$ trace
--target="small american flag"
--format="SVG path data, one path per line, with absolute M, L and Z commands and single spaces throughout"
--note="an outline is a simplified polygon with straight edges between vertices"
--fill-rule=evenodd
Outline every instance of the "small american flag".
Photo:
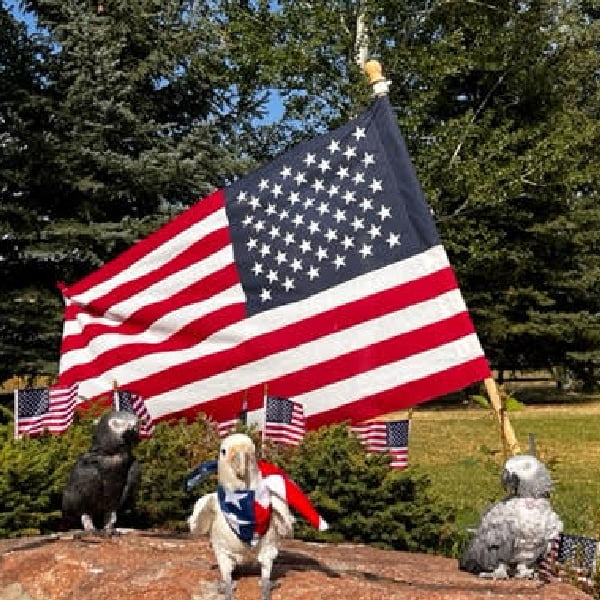
M 554 540 L 550 549 L 540 562 L 540 575 L 547 580 L 557 580 L 571 582 L 575 580 L 585 587 L 593 587 L 600 543 L 597 539 L 567 534 L 560 534 L 559 538 Z
M 116 410 L 122 410 L 130 412 L 134 414 L 138 417 L 140 424 L 140 429 L 139 431 L 140 437 L 150 437 L 154 431 L 154 426 L 152 418 L 147 409 L 145 402 L 141 396 L 128 390 L 115 390 L 113 397 L 113 404 Z
M 69 426 L 73 420 L 78 394 L 78 386 L 75 384 L 68 387 L 56 386 L 49 388 L 29 388 L 15 391 L 15 439 L 25 434 L 35 436 L 40 434 L 45 430 L 55 433 L 63 433 Z
M 245 392 L 242 401 L 240 411 L 237 417 L 215 423 L 220 438 L 223 438 L 236 430 L 238 424 L 246 425 L 247 421 L 248 403 L 247 392 Z
M 305 423 L 304 408 L 301 403 L 286 398 L 274 396 L 267 396 L 265 404 L 265 422 L 263 436 L 266 439 L 270 439 L 274 442 L 291 445 L 298 445 L 304 436 L 306 428 Z
M 224 438 L 235 430 L 240 420 L 239 418 L 234 418 L 221 422 L 215 423 L 220 438 Z
M 388 421 L 378 421 L 361 424 L 352 427 L 353 431 L 366 447 L 368 452 L 385 452 L 389 453 L 391 458 L 390 467 L 401 469 L 405 469 L 408 465 L 408 446 L 410 422 L 407 418 L 402 420 Z

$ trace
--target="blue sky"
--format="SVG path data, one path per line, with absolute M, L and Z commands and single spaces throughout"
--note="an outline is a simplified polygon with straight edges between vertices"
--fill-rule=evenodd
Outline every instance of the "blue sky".
M 35 21 L 33 17 L 23 12 L 20 8 L 17 1 L 12 0 L 8 0 L 6 4 L 8 9 L 18 18 L 23 21 L 27 24 L 30 30 L 35 27 Z

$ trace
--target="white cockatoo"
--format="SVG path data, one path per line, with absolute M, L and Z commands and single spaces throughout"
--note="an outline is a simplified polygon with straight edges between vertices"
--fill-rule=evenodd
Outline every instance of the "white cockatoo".
M 533 568 L 537 560 L 547 552 L 552 541 L 558 537 L 563 527 L 562 521 L 552 508 L 549 498 L 553 485 L 550 475 L 544 464 L 532 455 L 520 455 L 509 458 L 506 462 L 502 476 L 502 484 L 509 492 L 509 496 L 488 508 L 482 516 L 481 521 L 469 545 L 460 558 L 459 565 L 462 570 L 484 577 L 502 579 L 512 576 L 519 578 L 533 578 L 536 574 Z
M 263 600 L 269 600 L 272 588 L 271 575 L 273 562 L 277 555 L 280 538 L 292 536 L 294 520 L 289 505 L 299 510 L 312 525 L 322 530 L 326 529 L 327 525 L 293 481 L 275 466 L 257 459 L 254 443 L 246 434 L 234 433 L 221 442 L 217 466 L 218 482 L 218 491 L 203 496 L 197 501 L 188 522 L 192 534 L 198 535 L 209 534 L 222 579 L 222 587 L 227 600 L 233 600 L 233 570 L 237 565 L 257 560 L 261 567 L 260 587 Z

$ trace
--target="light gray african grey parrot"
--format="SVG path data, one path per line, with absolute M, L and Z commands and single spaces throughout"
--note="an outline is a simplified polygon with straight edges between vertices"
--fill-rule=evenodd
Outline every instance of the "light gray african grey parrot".
M 552 541 L 558 537 L 563 527 L 562 521 L 552 508 L 549 499 L 553 484 L 547 468 L 536 457 L 529 455 L 519 455 L 510 458 L 506 461 L 502 477 L 502 484 L 509 492 L 509 496 L 488 508 L 485 512 L 471 542 L 460 558 L 459 563 L 460 569 L 483 577 L 503 579 L 513 576 L 517 578 L 532 578 L 536 576 L 534 566 L 537 560 L 547 552 Z
M 113 533 L 118 510 L 128 498 L 134 494 L 139 485 L 141 472 L 139 464 L 132 455 L 132 447 L 138 440 L 138 421 L 135 415 L 126 411 L 112 411 L 103 415 L 95 426 L 91 448 L 77 459 L 63 492 L 62 508 L 64 519 L 79 518 L 86 534 L 96 531 L 96 527 L 101 528 L 108 534 Z

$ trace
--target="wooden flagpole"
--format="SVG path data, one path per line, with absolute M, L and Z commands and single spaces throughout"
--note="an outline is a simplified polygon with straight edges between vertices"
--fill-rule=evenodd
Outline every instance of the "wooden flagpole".
M 364 65 L 364 71 L 368 78 L 369 82 L 373 89 L 373 94 L 376 96 L 386 95 L 389 89 L 390 82 L 383 76 L 382 66 L 377 60 L 369 60 Z
M 13 390 L 14 396 L 14 440 L 19 439 L 18 429 L 19 413 L 19 409 L 18 382 L 17 387 Z
M 239 415 L 239 419 L 243 425 L 247 425 L 248 402 L 248 391 L 246 388 L 243 392 L 242 402 L 241 409 Z
M 484 380 L 484 382 L 490 401 L 491 405 L 498 420 L 500 431 L 505 453 L 513 455 L 520 452 L 519 445 L 507 415 L 494 379 L 490 377 Z M 386 95 L 389 89 L 390 82 L 385 79 L 381 64 L 375 60 L 369 60 L 364 65 L 364 71 L 368 78 L 373 90 L 374 96 L 381 96 Z
M 499 424 L 501 437 L 505 448 L 505 454 L 515 455 L 521 452 L 520 447 L 506 411 L 506 407 L 503 405 L 498 388 L 494 379 L 490 377 L 484 380 L 485 387 L 490 400 L 491 405 L 497 418 Z
M 265 439 L 266 439 L 265 435 L 266 423 L 266 414 L 267 406 L 266 408 L 267 401 L 268 387 L 268 383 L 265 382 L 263 385 L 263 424 L 261 434 L 262 447 L 264 448 Z

